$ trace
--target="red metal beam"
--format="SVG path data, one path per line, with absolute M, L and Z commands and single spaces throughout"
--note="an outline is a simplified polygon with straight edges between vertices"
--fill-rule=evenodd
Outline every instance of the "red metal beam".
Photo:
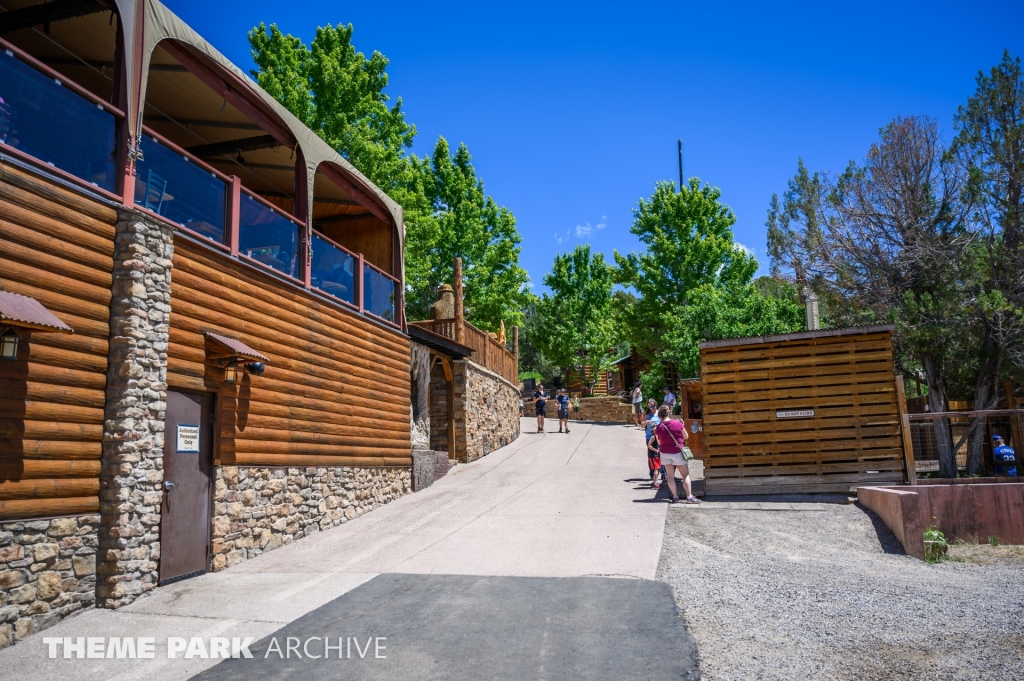
M 249 88 L 232 74 L 225 74 L 233 83 L 229 82 L 181 45 L 171 40 L 163 40 L 159 45 L 206 85 L 273 136 L 284 145 L 294 148 L 296 140 L 289 130 L 261 110 L 259 106 L 248 99 L 244 94 Z
M 374 215 L 388 224 L 392 225 L 392 219 L 389 213 L 375 201 L 367 193 L 347 179 L 339 170 L 325 162 L 320 165 L 318 169 L 333 182 L 347 193 L 363 207 Z

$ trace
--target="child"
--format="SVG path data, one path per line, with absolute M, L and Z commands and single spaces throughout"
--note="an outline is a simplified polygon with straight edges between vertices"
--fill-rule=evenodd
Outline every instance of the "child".
M 569 398 L 565 390 L 566 389 L 560 389 L 556 398 L 559 423 L 559 433 L 563 432 L 563 426 L 567 435 L 569 432 L 568 424 L 569 412 Z
M 661 421 L 656 411 L 656 403 L 651 398 L 648 411 L 645 414 L 644 424 L 647 446 L 648 464 L 649 472 L 651 479 L 651 488 L 656 489 L 660 489 L 659 476 L 659 472 L 663 479 L 665 474 L 660 462 L 660 446 L 656 438 L 652 440 L 653 430 Z

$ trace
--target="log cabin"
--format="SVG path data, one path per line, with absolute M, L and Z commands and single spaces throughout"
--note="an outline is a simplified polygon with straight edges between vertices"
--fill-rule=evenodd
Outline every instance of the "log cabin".
M 359 515 L 410 490 L 410 343 L 403 311 L 403 209 L 157 0 L 0 1 L 0 383 L 0 587 L 6 592 L 46 579 L 61 586 L 26 603 L 15 629 L 30 634 L 89 604 L 117 608 L 159 585 L 225 567 Z M 40 535 L 57 547 L 50 555 L 31 550 Z

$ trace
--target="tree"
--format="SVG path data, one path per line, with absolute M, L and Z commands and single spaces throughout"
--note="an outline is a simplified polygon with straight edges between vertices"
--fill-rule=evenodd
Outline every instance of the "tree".
M 464 144 L 451 156 L 447 142 L 440 137 L 429 160 L 408 153 L 417 129 L 406 122 L 400 97 L 390 108 L 384 90 L 388 84 L 387 57 L 375 51 L 369 59 L 352 45 L 353 25 L 319 27 L 309 48 L 297 37 L 284 34 L 273 24 L 268 28 L 262 23 L 247 34 L 257 68 L 251 74 L 262 87 L 404 208 L 406 228 L 406 305 L 409 318 L 426 318 L 440 284 L 452 281 L 452 258 L 463 257 L 466 317 L 483 328 L 496 331 L 502 322 L 518 325 L 525 300 L 526 272 L 518 264 L 520 238 L 513 214 L 486 195 Z
M 921 117 L 898 118 L 880 131 L 880 140 L 870 148 L 863 167 L 852 163 L 838 179 L 809 174 L 801 163 L 781 206 L 774 200 L 769 212 L 769 249 L 773 257 L 773 270 L 796 284 L 800 277 L 827 293 L 846 317 L 895 323 L 897 351 L 919 363 L 927 380 L 930 410 L 937 412 L 947 409 L 947 382 L 954 348 L 958 348 L 971 328 L 964 319 L 972 276 L 969 206 L 964 200 L 966 177 L 962 163 L 945 153 L 935 121 Z M 942 475 L 955 477 L 956 470 L 948 424 L 941 420 L 935 430 Z
M 782 333 L 802 328 L 803 309 L 790 301 L 765 298 L 754 289 L 751 282 L 758 267 L 756 259 L 734 242 L 732 228 L 736 220 L 730 208 L 723 203 L 718 189 L 692 178 L 678 193 L 671 182 L 658 183 L 650 200 L 641 199 L 634 211 L 634 221 L 631 231 L 646 247 L 646 253 L 615 254 L 618 282 L 633 288 L 639 295 L 635 301 L 623 309 L 620 323 L 632 345 L 656 367 L 674 367 L 687 376 L 699 373 L 699 342 L 754 333 Z
M 589 245 L 580 245 L 571 253 L 560 254 L 555 257 L 552 270 L 543 280 L 552 293 L 543 295 L 538 306 L 543 318 L 540 337 L 536 340 L 546 356 L 563 369 L 574 369 L 591 388 L 598 374 L 610 366 L 609 350 L 614 346 L 614 330 L 611 299 L 614 282 L 612 269 L 605 261 L 603 254 L 592 254 Z
M 560 373 L 560 368 L 550 361 L 544 354 L 540 346 L 541 339 L 545 336 L 542 331 L 544 322 L 544 318 L 539 308 L 540 299 L 529 293 L 527 303 L 523 308 L 521 325 L 519 331 L 519 369 L 520 375 L 527 373 L 539 374 L 544 384 L 554 384 Z
M 484 329 L 496 330 L 502 321 L 509 325 L 519 325 L 523 307 L 528 299 L 526 290 L 527 274 L 518 262 L 521 241 L 513 214 L 485 194 L 483 182 L 477 177 L 466 145 L 461 143 L 454 154 L 450 154 L 447 141 L 442 137 L 438 141 L 430 162 L 416 161 L 416 169 L 431 213 L 419 216 L 407 239 L 407 260 L 417 264 L 407 270 L 407 304 L 412 314 L 425 315 L 440 283 L 451 282 L 453 258 L 462 257 L 466 316 Z
M 309 48 L 297 37 L 282 34 L 275 23 L 267 27 L 261 23 L 247 34 L 256 69 L 250 72 L 258 84 L 378 186 L 388 193 L 403 191 L 409 169 L 404 151 L 411 147 L 416 133 L 416 128 L 406 122 L 400 97 L 391 108 L 384 90 L 388 84 L 387 66 L 390 60 L 375 50 L 369 60 L 352 46 L 353 25 L 319 27 Z

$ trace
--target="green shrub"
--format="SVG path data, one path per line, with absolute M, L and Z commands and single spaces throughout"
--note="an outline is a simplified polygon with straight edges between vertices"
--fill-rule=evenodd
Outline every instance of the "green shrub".
M 925 547 L 925 560 L 929 563 L 936 563 L 942 560 L 947 556 L 948 546 L 945 536 L 937 527 L 935 523 L 935 519 L 933 516 L 933 523 L 924 531 L 923 536 Z

